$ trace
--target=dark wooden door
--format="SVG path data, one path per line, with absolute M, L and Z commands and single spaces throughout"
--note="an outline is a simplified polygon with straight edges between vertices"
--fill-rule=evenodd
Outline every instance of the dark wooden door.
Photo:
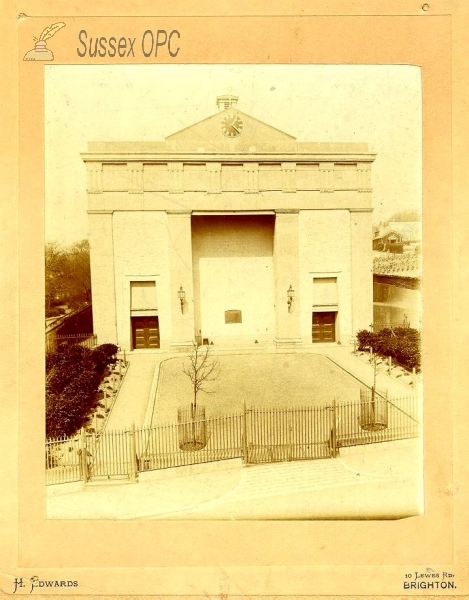
M 313 343 L 324 342 L 335 342 L 335 328 L 336 312 L 314 312 L 312 316 L 312 339 Z
M 158 317 L 132 317 L 133 349 L 160 348 L 159 327 Z

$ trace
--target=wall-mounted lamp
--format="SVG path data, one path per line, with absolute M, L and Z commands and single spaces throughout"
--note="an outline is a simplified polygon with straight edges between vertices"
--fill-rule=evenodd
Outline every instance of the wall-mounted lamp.
M 287 296 L 288 298 L 287 302 L 288 308 L 288 312 L 291 312 L 291 309 L 295 293 L 293 289 L 291 283 L 290 286 L 288 290 L 287 291 Z
M 181 309 L 181 313 L 183 313 L 184 306 L 185 300 L 185 292 L 181 284 L 179 291 L 178 292 L 178 297 L 180 301 Z

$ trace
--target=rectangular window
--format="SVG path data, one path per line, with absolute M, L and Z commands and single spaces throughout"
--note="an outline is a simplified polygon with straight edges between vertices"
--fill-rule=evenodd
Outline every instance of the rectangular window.
M 242 312 L 239 310 L 228 310 L 226 311 L 225 312 L 225 324 L 243 323 L 242 322 Z
M 136 282 L 131 282 L 130 286 L 131 290 L 131 310 L 153 310 L 157 309 L 156 285 L 155 281 L 138 281 Z
M 338 302 L 337 281 L 337 277 L 315 277 L 313 281 L 313 306 L 336 306 Z

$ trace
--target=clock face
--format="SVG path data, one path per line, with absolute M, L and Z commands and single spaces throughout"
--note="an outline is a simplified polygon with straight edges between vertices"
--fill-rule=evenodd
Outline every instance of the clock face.
M 239 136 L 243 131 L 243 123 L 240 117 L 235 113 L 228 113 L 223 119 L 221 124 L 222 132 L 226 137 L 233 138 Z

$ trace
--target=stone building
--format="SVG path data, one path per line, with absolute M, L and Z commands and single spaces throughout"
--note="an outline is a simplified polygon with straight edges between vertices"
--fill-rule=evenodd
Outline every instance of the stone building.
M 99 343 L 112 342 L 127 350 L 144 348 L 185 349 L 195 340 L 221 347 L 243 347 L 266 345 L 287 348 L 323 343 L 348 343 L 357 330 L 368 327 L 373 318 L 371 165 L 376 156 L 368 151 L 368 144 L 299 142 L 292 136 L 237 109 L 237 98 L 230 95 L 217 98 L 218 113 L 167 137 L 164 142 L 91 142 L 82 157 L 87 167 L 89 228 L 90 232 L 93 320 Z

